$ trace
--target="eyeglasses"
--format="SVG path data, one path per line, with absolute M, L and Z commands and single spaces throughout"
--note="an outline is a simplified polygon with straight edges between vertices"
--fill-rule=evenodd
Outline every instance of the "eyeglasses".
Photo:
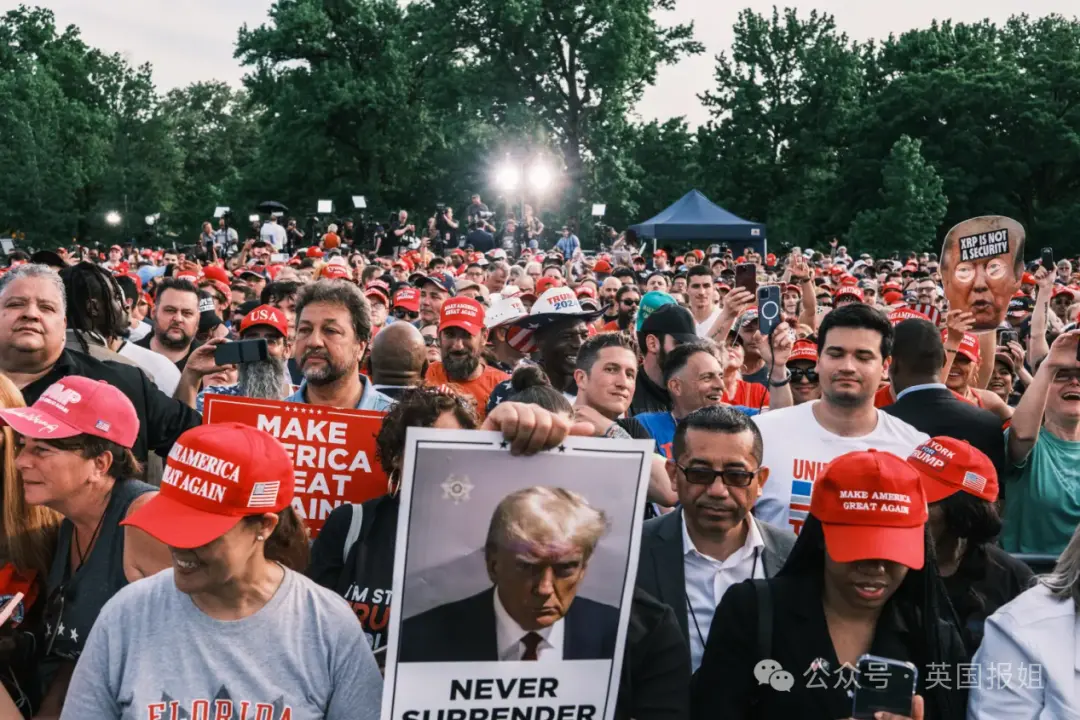
M 437 336 L 432 336 L 424 335 L 424 343 L 426 347 L 430 347 L 435 346 L 438 342 Z
M 706 467 L 694 467 L 686 468 L 676 463 L 676 467 L 683 473 L 689 484 L 708 486 L 713 484 L 717 478 L 721 479 L 726 486 L 738 488 L 747 488 L 760 470 L 750 471 L 728 468 L 719 471 Z
M 392 312 L 395 318 L 401 320 L 414 320 L 419 317 L 419 313 L 406 310 L 402 308 L 394 308 Z
M 819 376 L 816 370 L 810 369 L 789 369 L 790 378 L 790 382 L 795 383 L 801 383 L 804 378 L 810 383 L 815 384 L 819 382 Z
M 629 300 L 623 299 L 625 300 L 620 301 L 622 305 L 629 307 L 636 307 L 640 304 L 638 300 Z

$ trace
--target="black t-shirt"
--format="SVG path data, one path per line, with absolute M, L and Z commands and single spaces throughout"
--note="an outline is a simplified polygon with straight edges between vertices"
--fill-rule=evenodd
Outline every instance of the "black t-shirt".
M 478 204 L 470 204 L 466 209 L 465 216 L 466 222 L 471 222 L 475 219 L 480 219 L 480 212 L 489 213 L 489 208 L 483 202 Z
M 193 341 L 189 347 L 188 351 L 183 358 L 174 363 L 181 373 L 184 371 L 187 362 L 192 352 L 203 344 Z M 134 344 L 145 349 L 152 350 L 151 346 L 151 342 L 154 337 L 154 332 L 150 332 L 141 339 L 135 342 Z
M 408 226 L 408 220 L 403 226 L 396 218 L 391 224 L 388 238 L 390 241 L 391 248 L 396 247 L 406 247 L 407 243 L 406 238 L 409 233 L 403 233 L 399 236 L 395 232 Z M 380 255 L 393 253 L 387 253 L 379 252 Z
M 354 505 L 345 504 L 332 511 L 312 546 L 311 559 L 306 575 L 313 581 L 343 596 L 356 614 L 380 665 L 384 664 L 388 635 L 399 502 L 397 496 L 384 496 L 362 504 L 361 529 L 357 541 L 345 552 L 345 544 L 350 526 L 354 520 Z

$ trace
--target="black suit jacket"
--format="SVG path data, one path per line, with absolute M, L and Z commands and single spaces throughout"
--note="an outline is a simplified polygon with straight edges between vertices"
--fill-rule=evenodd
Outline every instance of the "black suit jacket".
M 852 700 L 837 671 L 840 667 L 823 610 L 821 577 L 783 576 L 768 580 L 773 606 L 772 649 L 758 648 L 758 602 L 752 582 L 741 583 L 727 590 L 714 616 L 701 665 L 691 682 L 691 720 L 728 720 L 734 718 L 797 718 L 801 720 L 831 720 L 851 716 Z M 888 603 L 879 618 L 869 653 L 902 661 L 920 663 L 912 654 L 922 638 L 922 629 L 909 626 L 893 602 Z M 963 719 L 966 706 L 966 692 L 951 684 L 950 712 L 944 714 L 938 706 L 941 690 L 927 690 L 928 667 L 919 665 L 919 692 L 927 703 L 926 717 L 944 720 Z M 794 684 L 790 691 L 780 692 L 767 685 L 760 685 L 754 675 L 754 667 L 765 658 L 772 659 L 793 676 Z M 950 668 L 968 660 L 956 629 L 943 620 L 936 619 L 946 661 Z M 809 671 L 818 657 L 826 661 L 829 673 Z
M 476 595 L 437 607 L 403 621 L 399 657 L 400 662 L 434 662 L 495 661 L 499 660 L 493 587 Z M 565 625 L 563 655 L 564 660 L 612 659 L 618 632 L 619 609 L 577 596 L 564 617 Z
M 644 522 L 636 586 L 672 608 L 686 642 L 690 642 L 685 584 L 683 541 L 682 536 L 682 509 L 649 520 Z M 772 577 L 783 567 L 796 539 L 793 533 L 754 519 L 765 542 L 760 560 L 766 577 Z
M 934 388 L 921 390 L 906 394 L 900 400 L 882 409 L 887 413 L 909 424 L 932 437 L 945 436 L 965 441 L 988 456 L 1001 478 L 1005 468 L 1005 441 L 1002 421 L 994 413 L 958 399 L 948 389 Z

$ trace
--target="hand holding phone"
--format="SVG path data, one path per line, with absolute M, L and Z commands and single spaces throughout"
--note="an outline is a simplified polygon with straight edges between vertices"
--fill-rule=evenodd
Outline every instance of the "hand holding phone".
M 883 711 L 903 717 L 912 717 L 914 704 L 921 707 L 921 702 L 916 703 L 914 699 L 917 688 L 918 672 L 916 666 L 911 663 L 867 654 L 860 657 L 857 666 L 857 682 L 853 704 L 852 720 L 872 720 L 877 713 Z
M 1044 247 L 1041 251 L 1041 265 L 1049 271 L 1053 271 L 1055 266 L 1054 261 L 1053 249 L 1050 247 Z
M 735 286 L 749 291 L 752 295 L 756 295 L 757 289 L 757 277 L 756 266 L 752 263 L 741 263 L 736 266 L 735 271 Z
M 221 366 L 236 365 L 242 363 L 259 362 L 268 359 L 268 344 L 265 338 L 222 343 L 215 348 L 214 361 L 216 365 Z

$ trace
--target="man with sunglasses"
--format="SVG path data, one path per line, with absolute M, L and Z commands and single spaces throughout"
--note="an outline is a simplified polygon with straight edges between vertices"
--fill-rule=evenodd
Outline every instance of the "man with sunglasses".
M 624 285 L 619 288 L 615 296 L 615 302 L 616 314 L 615 319 L 602 326 L 601 332 L 620 332 L 629 331 L 634 323 L 641 299 L 641 293 L 636 285 Z
M 392 309 L 392 314 L 395 319 L 413 323 L 418 320 L 420 313 L 420 290 L 414 287 L 406 286 L 399 289 L 394 295 Z
M 763 441 L 757 426 L 745 415 L 733 407 L 717 405 L 697 409 L 680 420 L 675 430 L 671 457 L 665 467 L 679 499 L 678 510 L 647 521 L 643 527 L 637 586 L 673 609 L 690 651 L 692 670 L 698 669 L 716 608 L 728 588 L 747 579 L 773 577 L 784 564 L 795 541 L 793 534 L 755 519 L 750 512 L 769 476 L 769 468 L 762 465 Z
M 820 399 L 821 393 L 818 374 L 816 369 L 818 358 L 816 342 L 809 340 L 799 340 L 794 343 L 791 354 L 788 359 L 787 366 L 789 373 L 791 391 L 794 405 L 799 405 L 806 402 Z

